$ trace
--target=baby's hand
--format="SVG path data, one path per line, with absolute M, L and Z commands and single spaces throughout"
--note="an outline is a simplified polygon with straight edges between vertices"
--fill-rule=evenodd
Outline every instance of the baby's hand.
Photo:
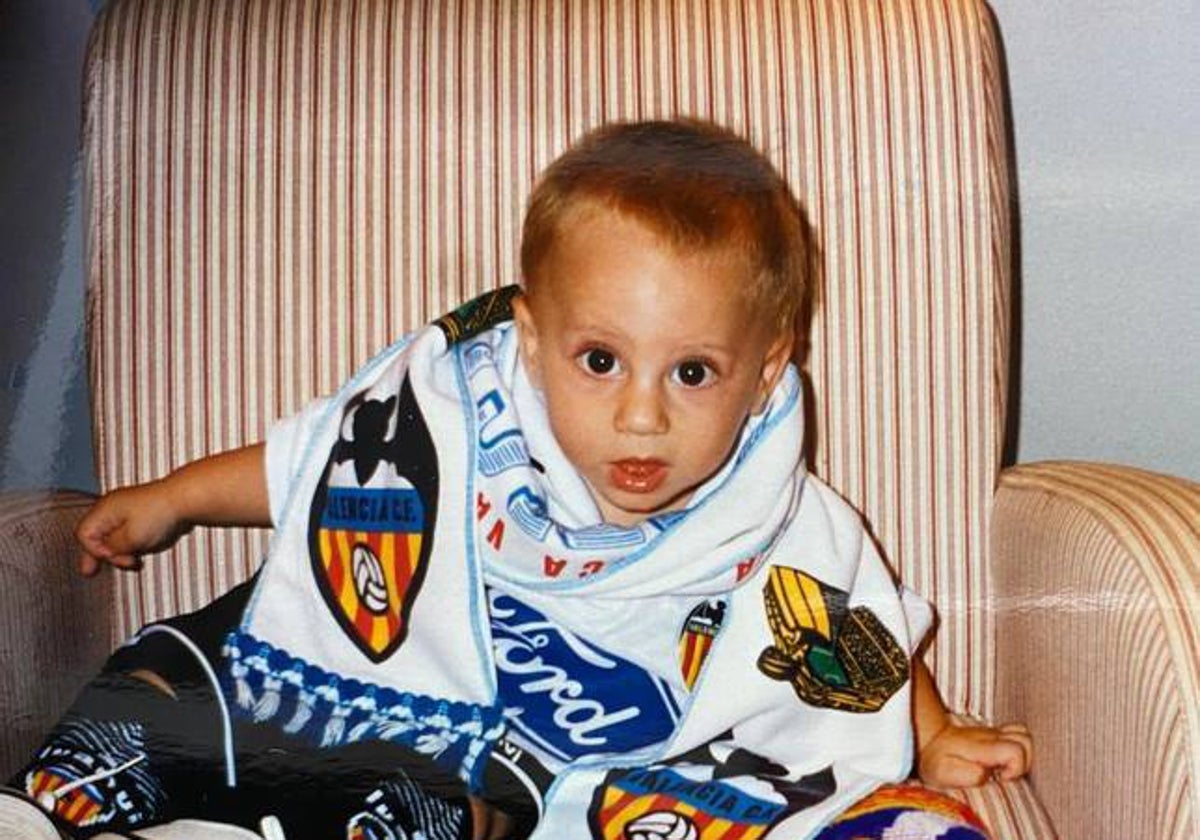
M 141 568 L 140 554 L 157 552 L 169 547 L 191 527 L 180 515 L 164 482 L 158 481 L 117 490 L 105 495 L 94 504 L 76 528 L 76 537 L 82 549 L 79 561 L 80 570 L 86 577 L 96 574 L 105 562 L 122 569 L 136 570 Z
M 1008 724 L 998 728 L 959 726 L 952 722 L 943 729 L 921 750 L 918 761 L 918 773 L 922 782 L 935 787 L 954 788 L 979 786 L 992 777 L 1007 781 L 1018 779 L 1027 773 L 1031 765 L 1033 749 L 1032 739 L 1028 729 L 1022 724 Z

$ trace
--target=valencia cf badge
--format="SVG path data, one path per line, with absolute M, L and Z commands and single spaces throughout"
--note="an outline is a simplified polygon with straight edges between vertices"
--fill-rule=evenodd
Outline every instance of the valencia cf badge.
M 723 601 L 715 599 L 704 601 L 689 614 L 680 637 L 679 650 L 682 673 L 686 687 L 692 689 L 701 672 L 704 663 L 723 622 L 726 608 Z
M 667 766 L 640 770 L 614 771 L 598 791 L 589 816 L 594 840 L 698 840 L 702 837 L 724 840 L 752 840 L 764 834 L 785 809 L 782 803 L 752 795 L 734 786 L 710 779 L 694 778 Z
M 54 767 L 38 769 L 30 773 L 26 781 L 27 794 L 39 802 L 52 802 L 56 816 L 74 826 L 84 828 L 112 819 L 112 810 L 97 785 L 87 785 L 76 787 L 70 783 L 76 780 L 65 776 Z
M 437 512 L 438 466 L 433 440 L 406 375 L 398 394 L 381 399 L 360 394 L 348 403 L 342 419 L 340 433 L 313 499 L 309 522 L 309 552 L 312 568 L 325 602 L 346 634 L 367 657 L 377 663 L 389 657 L 406 638 L 410 611 L 424 580 Z
M 138 756 L 144 757 L 143 729 L 139 724 L 89 720 L 69 713 L 59 724 L 51 741 L 39 751 L 30 767 L 23 771 L 25 793 L 57 818 L 77 828 L 90 830 L 98 826 L 135 825 L 154 819 L 164 805 L 164 793 L 157 780 Z
M 595 793 L 588 814 L 593 840 L 752 840 L 764 835 L 781 820 L 828 799 L 838 789 L 831 766 L 798 778 L 792 778 L 786 769 L 767 758 L 733 746 L 731 733 L 665 763 L 645 768 L 610 771 Z
M 847 608 L 848 594 L 828 586 L 798 570 L 786 567 L 773 567 L 763 592 L 766 615 L 775 643 L 763 650 L 758 659 L 759 670 L 772 679 L 790 682 L 799 697 L 809 705 L 858 713 L 877 712 L 908 680 L 908 657 L 881 621 L 866 607 Z

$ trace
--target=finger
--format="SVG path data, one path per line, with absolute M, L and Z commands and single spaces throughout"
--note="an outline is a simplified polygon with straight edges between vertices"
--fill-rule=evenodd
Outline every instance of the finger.
M 86 577 L 92 577 L 97 575 L 105 565 L 111 565 L 127 571 L 140 571 L 143 567 L 143 561 L 139 556 L 128 554 L 116 555 L 112 554 L 99 558 L 85 552 L 80 554 L 78 561 L 79 572 Z
M 76 533 L 77 540 L 86 553 L 98 559 L 102 559 L 112 554 L 110 547 L 105 543 L 106 530 L 96 528 L 85 530 L 81 528 Z
M 86 577 L 91 577 L 97 574 L 101 566 L 100 561 L 89 553 L 84 552 L 79 555 L 78 562 L 78 567 L 81 574 Z
M 143 561 L 136 555 L 123 554 L 113 556 L 108 558 L 108 562 L 120 569 L 128 571 L 140 571 L 143 567 Z
M 990 774 L 990 769 L 974 761 L 955 756 L 947 758 L 939 769 L 937 775 L 940 786 L 955 788 L 977 787 L 983 784 L 988 778 Z
M 1020 752 L 1015 759 L 1006 764 L 1005 771 L 1000 775 L 1007 780 L 1019 778 L 1029 772 L 1033 758 L 1033 743 L 1030 735 L 1018 733 L 1006 733 L 1002 735 L 1003 740 L 1016 746 Z
M 963 733 L 969 737 L 961 737 L 954 742 L 950 751 L 955 757 L 967 761 L 975 762 L 991 768 L 995 768 L 1007 763 L 1015 752 L 1020 753 L 1020 746 L 1014 742 L 1009 741 L 994 730 L 975 730 Z
M 1020 744 L 1025 748 L 1028 753 L 1032 754 L 1033 744 L 1033 740 L 1032 735 L 1027 732 L 1012 732 L 1002 731 L 1000 737 L 1005 740 L 1009 740 Z
M 1014 756 L 1011 761 L 994 771 L 993 774 L 999 781 L 1014 781 L 1023 777 L 1027 773 L 1023 759 L 1019 756 Z
M 77 540 L 86 553 L 99 560 L 105 559 L 114 553 L 106 541 L 109 536 L 121 523 L 106 515 L 97 513 L 93 510 L 87 514 L 77 527 L 75 534 Z
M 1002 780 L 1008 781 L 1021 777 L 1025 772 L 1025 754 L 1023 745 L 1014 740 L 1009 740 L 1005 737 L 1001 737 L 980 749 L 975 757 L 981 764 L 989 769 L 991 775 Z
M 147 541 L 144 536 L 134 532 L 129 522 L 122 522 L 119 526 L 111 530 L 105 537 L 104 543 L 106 548 L 108 561 L 123 568 L 131 568 L 130 562 L 143 550 L 147 547 Z M 121 563 L 115 562 L 118 557 L 123 559 Z

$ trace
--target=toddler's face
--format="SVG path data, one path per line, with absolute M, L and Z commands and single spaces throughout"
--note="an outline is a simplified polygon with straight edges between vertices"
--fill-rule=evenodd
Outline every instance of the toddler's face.
M 745 292 L 751 280 L 747 262 L 724 250 L 680 254 L 640 223 L 612 211 L 591 206 L 574 210 L 542 264 L 531 294 L 515 302 L 523 360 L 534 383 L 543 389 L 552 430 L 567 457 L 588 484 L 606 521 L 629 526 L 652 514 L 683 508 L 695 489 L 724 465 L 750 412 L 760 410 L 789 360 L 791 337 L 778 335 L 774 319 L 758 310 Z

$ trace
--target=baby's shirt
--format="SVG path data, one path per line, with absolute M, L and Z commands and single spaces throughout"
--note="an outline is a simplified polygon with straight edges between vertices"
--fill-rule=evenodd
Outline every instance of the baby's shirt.
M 335 395 L 276 425 L 266 443 L 271 512 L 277 528 L 259 587 L 226 652 L 240 712 L 333 745 L 355 739 L 386 738 L 425 754 L 478 790 L 484 756 L 533 756 L 558 778 L 543 790 L 539 837 L 575 836 L 578 825 L 600 826 L 598 836 L 642 829 L 603 804 L 670 794 L 699 833 L 715 819 L 802 836 L 877 783 L 905 776 L 912 757 L 907 658 L 929 622 L 928 608 L 894 583 L 852 509 L 803 469 L 799 376 L 789 369 L 762 413 L 749 420 L 730 460 L 682 510 L 624 528 L 600 522 L 593 500 L 551 436 L 539 395 L 527 386 L 511 322 L 494 320 L 467 331 L 430 327 L 384 352 Z

